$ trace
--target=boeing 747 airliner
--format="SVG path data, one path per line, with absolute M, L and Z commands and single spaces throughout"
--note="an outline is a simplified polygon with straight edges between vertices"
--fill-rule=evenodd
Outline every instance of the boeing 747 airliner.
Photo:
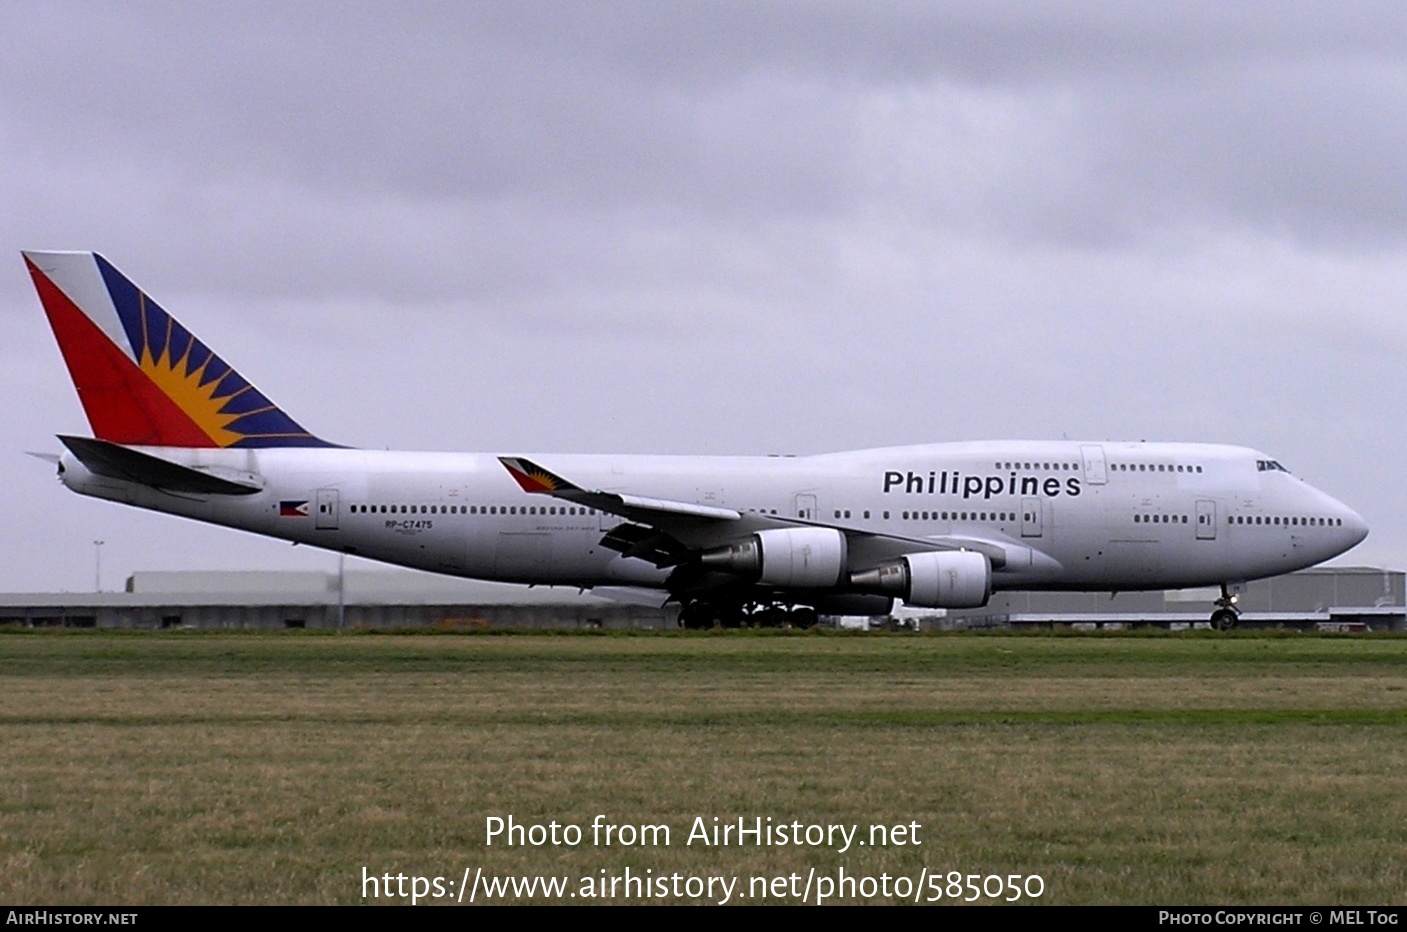
M 1311 566 L 1345 552 L 1367 536 L 1366 524 L 1352 509 L 1293 476 L 1272 456 L 1242 447 L 1191 443 L 1023 442 L 942 443 L 794 457 L 522 455 L 387 452 L 332 445 L 302 428 L 99 255 L 85 252 L 25 252 L 25 260 L 92 429 L 93 437 L 60 436 L 59 477 L 75 492 L 404 566 L 467 577 L 541 585 L 647 588 L 681 604 L 684 625 L 813 624 L 818 614 L 884 614 L 897 598 L 914 607 L 977 608 L 998 590 L 1138 590 L 1220 585 L 1223 593 L 1211 621 L 1223 629 L 1238 617 L 1227 585 Z

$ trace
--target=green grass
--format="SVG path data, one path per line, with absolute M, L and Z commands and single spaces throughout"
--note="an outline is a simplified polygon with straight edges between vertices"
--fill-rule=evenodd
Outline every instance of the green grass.
M 1407 891 L 1407 639 L 1339 636 L 893 636 L 701 634 L 616 636 L 0 632 L 0 901 L 15 903 L 361 903 L 361 872 L 460 877 L 466 866 L 493 874 L 589 875 L 622 870 L 767 877 L 817 871 L 879 876 L 929 871 L 1041 875 L 1049 903 L 1404 903 Z M 694 817 L 856 824 L 920 822 L 922 845 L 835 849 L 686 846 L 683 840 Z M 512 814 L 521 822 L 669 824 L 674 836 L 668 848 L 485 845 L 485 818 Z

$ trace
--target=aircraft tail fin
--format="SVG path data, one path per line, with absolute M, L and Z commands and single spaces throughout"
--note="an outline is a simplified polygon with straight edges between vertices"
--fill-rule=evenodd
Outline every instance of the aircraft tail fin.
M 244 447 L 331 446 L 301 427 L 96 252 L 25 252 L 24 258 L 96 439 L 118 444 L 202 448 Z

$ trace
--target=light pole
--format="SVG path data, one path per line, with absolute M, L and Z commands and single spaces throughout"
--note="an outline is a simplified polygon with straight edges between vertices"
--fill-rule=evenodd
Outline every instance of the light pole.
M 94 540 L 93 542 L 95 549 L 95 592 L 101 592 L 101 548 L 105 542 L 104 540 Z

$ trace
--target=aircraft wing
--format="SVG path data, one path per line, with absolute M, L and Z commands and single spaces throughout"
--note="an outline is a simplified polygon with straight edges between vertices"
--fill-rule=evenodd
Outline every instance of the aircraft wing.
M 672 521 L 739 521 L 743 515 L 735 510 L 682 502 L 641 497 L 611 492 L 585 490 L 525 458 L 515 457 L 498 457 L 523 490 L 530 494 L 547 494 L 646 524 L 657 518 Z
M 1034 552 L 1023 545 L 982 538 L 954 536 L 916 538 L 878 533 L 792 517 L 751 512 L 743 513 L 732 509 L 604 491 L 588 491 L 524 457 L 498 457 L 525 493 L 548 495 L 621 517 L 630 522 L 607 532 L 603 545 L 629 556 L 652 560 L 658 567 L 682 563 L 691 553 L 736 542 L 759 530 L 804 527 L 831 527 L 845 533 L 852 566 L 859 569 L 875 566 L 905 554 L 917 552 L 969 550 L 986 554 L 995 570 L 1011 564 L 1030 565 Z

